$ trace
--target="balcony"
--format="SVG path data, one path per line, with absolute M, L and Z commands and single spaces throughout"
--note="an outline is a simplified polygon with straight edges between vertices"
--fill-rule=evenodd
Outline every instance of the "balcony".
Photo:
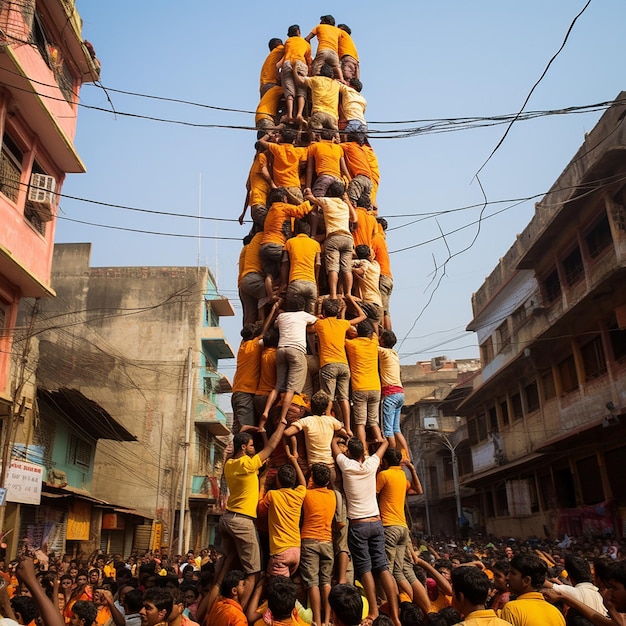
M 198 426 L 206 428 L 208 432 L 216 436 L 225 436 L 230 434 L 230 430 L 226 425 L 226 415 L 213 403 L 203 397 L 198 397 L 196 404 L 196 410 L 194 418 L 194 422 Z
M 204 327 L 202 330 L 202 336 L 201 338 L 203 350 L 212 356 L 215 360 L 222 359 L 234 358 L 234 352 L 226 339 L 223 330 L 218 326 L 212 327 Z
M 203 500 L 208 503 L 215 502 L 219 499 L 219 481 L 216 477 L 205 475 L 192 475 L 191 488 L 189 495 L 189 499 L 199 500 Z

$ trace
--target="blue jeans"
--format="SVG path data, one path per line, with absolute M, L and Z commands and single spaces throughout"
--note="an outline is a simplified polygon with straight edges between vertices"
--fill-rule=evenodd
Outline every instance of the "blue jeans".
M 382 397 L 383 432 L 384 437 L 392 437 L 396 433 L 401 432 L 400 425 L 400 416 L 401 410 L 404 404 L 404 393 L 397 393 Z

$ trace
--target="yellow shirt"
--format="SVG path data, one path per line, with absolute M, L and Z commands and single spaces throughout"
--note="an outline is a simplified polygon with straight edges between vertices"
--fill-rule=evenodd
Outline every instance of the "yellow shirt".
M 554 606 L 545 600 L 543 596 L 540 592 L 530 592 L 521 595 L 515 600 L 510 601 L 506 603 L 501 612 L 501 618 L 514 626 L 532 626 L 539 624 L 542 626 L 565 626 L 565 619 L 559 610 Z
M 248 179 L 249 189 L 249 195 L 248 202 L 249 206 L 260 205 L 265 205 L 270 186 L 266 179 L 262 175 L 262 168 L 268 166 L 267 157 L 263 152 L 256 155 L 250 170 Z
M 302 280 L 315 283 L 315 262 L 317 257 L 321 252 L 320 244 L 315 240 L 305 234 L 302 233 L 288 240 L 285 244 L 285 249 L 289 255 L 290 268 L 289 277 L 289 283 L 298 280 Z
M 351 87 L 344 85 L 340 85 L 341 99 L 341 105 L 343 113 L 343 117 L 347 120 L 358 120 L 365 124 L 365 113 L 367 102 L 360 92 Z
M 407 492 L 410 487 L 410 482 L 408 481 L 403 469 L 399 466 L 392 466 L 377 475 L 376 486 L 376 490 L 379 495 L 379 507 L 382 520 L 383 526 L 399 526 L 408 527 L 404 511 L 404 506 Z
M 290 37 L 286 40 L 284 48 L 284 60 L 293 64 L 296 61 L 300 61 L 306 63 L 309 67 L 311 64 L 311 45 L 302 36 L 295 36 L 294 37 Z
M 253 272 L 261 274 L 264 274 L 260 257 L 260 247 L 263 237 L 263 233 L 260 232 L 255 234 L 250 243 L 244 247 L 245 253 L 241 270 L 241 277 Z
M 339 179 L 341 178 L 341 170 L 340 161 L 344 154 L 343 149 L 340 145 L 328 140 L 321 140 L 310 145 L 308 149 L 308 154 L 309 158 L 314 158 L 316 175 L 329 175 Z
M 311 32 L 317 37 L 318 43 L 317 50 L 326 49 L 331 49 L 338 53 L 339 39 L 343 31 L 335 26 L 327 24 L 318 24 Z
M 467 615 L 464 620 L 456 626 L 510 626 L 510 623 L 498 617 L 492 609 L 487 609 L 483 610 L 476 610 Z
M 346 334 L 351 325 L 349 321 L 332 317 L 329 317 L 318 320 L 313 329 L 319 338 L 319 362 L 320 368 L 330 363 L 339 363 L 348 364 L 345 345 Z
M 315 76 L 308 78 L 307 83 L 311 91 L 312 113 L 319 112 L 323 112 L 337 117 L 338 113 L 340 84 L 339 82 L 331 78 L 323 76 Z
M 350 367 L 353 391 L 375 391 L 381 389 L 378 371 L 378 343 L 377 336 L 373 335 L 371 339 L 364 337 L 357 337 L 346 341 L 346 350 Z
M 398 353 L 394 350 L 390 348 L 379 347 L 378 348 L 380 378 L 382 387 L 394 386 L 398 387 L 402 387 L 402 384 L 400 372 L 400 365 Z
M 245 455 L 235 459 L 228 459 L 224 466 L 224 474 L 230 494 L 226 506 L 226 510 L 256 518 L 259 489 L 258 471 L 263 464 L 261 457 L 257 454 L 252 457 Z
M 277 117 L 278 113 L 279 103 L 283 95 L 283 91 L 280 86 L 276 86 L 269 89 L 262 97 L 256 109 L 255 124 L 261 120 L 269 117 L 273 120 Z
M 300 547 L 301 542 L 299 525 L 302 505 L 306 494 L 306 488 L 302 484 L 294 488 L 282 488 L 268 492 L 258 507 L 262 510 L 263 506 L 268 506 L 268 523 L 270 531 L 269 539 L 270 545 L 270 555 L 276 555 L 289 548 Z

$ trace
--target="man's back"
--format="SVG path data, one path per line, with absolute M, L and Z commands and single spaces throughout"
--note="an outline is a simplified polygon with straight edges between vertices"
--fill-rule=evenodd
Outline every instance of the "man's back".
M 540 592 L 531 592 L 520 595 L 516 600 L 508 602 L 501 611 L 501 618 L 515 626 L 565 626 L 565 619 L 560 611 L 554 606 L 546 601 Z

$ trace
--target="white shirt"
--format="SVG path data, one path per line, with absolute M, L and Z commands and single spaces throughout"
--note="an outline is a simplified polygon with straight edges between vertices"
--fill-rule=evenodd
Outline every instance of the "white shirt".
M 603 599 L 596 586 L 589 582 L 583 582 L 574 586 L 554 584 L 553 589 L 559 594 L 576 599 L 605 616 L 608 616 L 608 612 L 604 604 Z
M 280 333 L 278 348 L 284 348 L 288 347 L 295 348 L 306 354 L 306 329 L 307 325 L 314 324 L 318 318 L 304 311 L 297 311 L 295 312 L 284 312 L 278 315 L 275 323 Z
M 378 516 L 380 513 L 376 496 L 376 473 L 380 463 L 380 458 L 376 455 L 371 456 L 361 462 L 349 458 L 343 454 L 339 454 L 335 460 L 343 475 L 343 485 L 345 493 L 347 506 L 347 518 L 355 520 L 370 517 Z

